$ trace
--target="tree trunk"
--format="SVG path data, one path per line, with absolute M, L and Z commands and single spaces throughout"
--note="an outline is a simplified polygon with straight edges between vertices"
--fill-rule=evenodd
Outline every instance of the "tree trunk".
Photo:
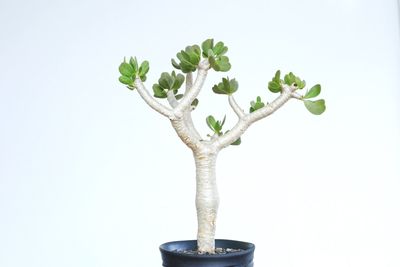
M 214 253 L 215 247 L 215 238 L 216 220 L 219 203 L 219 199 L 215 173 L 215 168 L 217 153 L 203 152 L 194 153 L 196 168 L 196 204 L 198 224 L 198 233 L 197 238 L 198 250 L 202 252 Z

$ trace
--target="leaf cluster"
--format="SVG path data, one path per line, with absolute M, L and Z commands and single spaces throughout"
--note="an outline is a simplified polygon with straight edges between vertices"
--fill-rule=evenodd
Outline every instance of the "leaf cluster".
M 297 76 L 295 75 L 291 72 L 290 72 L 284 76 L 284 83 L 287 85 L 297 87 L 299 89 L 303 89 L 305 87 L 306 83 L 306 82 Z
M 173 70 L 171 74 L 170 74 L 166 72 L 163 72 L 160 77 L 158 81 L 158 83 L 154 84 L 152 88 L 154 93 L 155 98 L 167 98 L 167 92 L 171 90 L 173 90 L 175 95 L 176 94 L 178 90 L 182 85 L 185 79 L 183 75 L 181 74 L 176 74 Z
M 250 108 L 249 112 L 251 113 L 259 109 L 260 109 L 266 105 L 261 101 L 261 97 L 259 96 L 257 96 L 256 101 L 251 101 L 250 104 Z
M 174 68 L 181 70 L 184 73 L 194 72 L 196 70 L 201 58 L 201 50 L 199 46 L 197 45 L 191 45 L 193 46 L 188 46 L 183 50 L 177 53 L 177 57 L 179 61 L 179 63 L 178 63 L 173 59 L 171 59 L 171 62 Z
M 277 93 L 282 91 L 282 86 L 285 84 L 289 86 L 295 87 L 295 90 L 305 88 L 306 84 L 305 80 L 303 80 L 299 77 L 295 75 L 291 72 L 285 75 L 283 79 L 281 79 L 281 73 L 278 69 L 272 79 L 268 84 L 268 88 L 272 93 Z M 304 104 L 308 111 L 315 115 L 319 115 L 323 113 L 326 109 L 325 102 L 323 99 L 312 101 L 308 99 L 316 97 L 320 94 L 321 90 L 321 86 L 318 84 L 310 88 L 301 99 L 304 103 Z M 251 105 L 250 112 L 254 112 L 257 102 L 252 102 Z
M 321 90 L 321 86 L 318 84 L 310 88 L 302 98 L 305 106 L 311 113 L 315 115 L 319 115 L 323 113 L 326 109 L 325 101 L 324 99 L 314 100 L 316 101 L 306 100 L 308 99 L 316 97 L 320 94 Z
M 206 122 L 208 126 L 213 132 L 219 136 L 223 135 L 222 129 L 224 124 L 225 124 L 226 117 L 225 115 L 222 121 L 218 121 L 211 115 L 210 115 L 206 118 Z M 230 145 L 240 145 L 241 143 L 241 139 L 240 137 L 235 141 Z M 225 134 L 229 132 L 229 130 L 225 132 Z
M 209 128 L 216 134 L 220 136 L 221 134 L 222 136 L 222 128 L 225 122 L 226 117 L 225 115 L 222 121 L 218 121 L 211 115 L 210 115 L 206 118 L 206 122 Z
M 281 78 L 281 73 L 279 69 L 278 71 L 276 71 L 275 75 L 272 79 L 268 84 L 268 88 L 271 92 L 276 93 L 281 92 L 283 83 L 284 84 L 295 87 L 298 89 L 302 89 L 306 86 L 306 82 L 297 76 L 290 72 L 284 76 L 283 81 Z
M 147 77 L 146 76 L 149 70 L 149 62 L 145 60 L 139 66 L 138 62 L 136 58 L 131 57 L 128 63 L 124 57 L 124 61 L 120 64 L 119 69 L 121 76 L 119 77 L 119 81 L 124 84 L 128 86 L 129 89 L 134 89 L 134 80 L 138 77 L 143 81 L 145 81 Z
M 208 58 L 211 67 L 216 71 L 218 71 L 225 72 L 230 70 L 231 66 L 229 59 L 225 54 L 228 50 L 228 49 L 227 45 L 226 47 L 223 42 L 217 42 L 214 46 L 214 40 L 212 39 L 208 39 L 203 42 L 201 46 L 202 48 L 202 54 L 204 58 Z
M 278 71 L 276 71 L 275 75 L 272 79 L 268 84 L 268 89 L 272 92 L 274 93 L 281 92 L 282 88 L 282 82 L 280 78 L 281 73 L 279 69 Z
M 219 84 L 214 85 L 212 89 L 214 93 L 219 94 L 231 95 L 237 91 L 238 87 L 238 82 L 234 79 L 230 80 L 228 76 L 227 78 L 222 78 L 222 82 L 218 83 Z

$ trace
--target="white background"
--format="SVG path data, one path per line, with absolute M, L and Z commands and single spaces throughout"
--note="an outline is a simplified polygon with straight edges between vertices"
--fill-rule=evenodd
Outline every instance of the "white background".
M 327 102 L 327 111 L 321 116 L 310 115 L 300 101 L 292 100 L 274 115 L 254 125 L 242 138 L 242 145 L 222 151 L 218 160 L 218 180 L 221 199 L 217 237 L 249 241 L 256 244 L 255 266 L 400 267 L 400 134 L 399 84 L 400 56 L 398 5 L 396 1 L 328 0 L 286 1 L 133 1 L 42 1 L 0 0 L 0 267 L 33 267 L 162 266 L 157 246 L 166 241 L 196 238 L 196 221 L 194 203 L 194 166 L 191 153 L 175 135 L 168 121 L 148 108 L 137 95 L 118 83 L 118 66 L 124 56 L 136 55 L 140 60 L 149 59 L 151 67 L 146 85 L 149 89 L 162 71 L 171 71 L 170 58 L 187 45 L 201 42 L 211 36 L 228 44 L 232 69 L 228 75 L 238 79 L 240 87 L 236 95 L 238 102 L 247 109 L 250 101 L 260 94 L 266 102 L 276 97 L 267 90 L 267 82 L 278 68 L 285 72 L 293 71 L 311 85 L 322 83 L 322 96 Z M 225 97 L 213 94 L 210 89 L 225 73 L 211 73 L 193 117 L 204 136 L 208 133 L 204 118 L 211 113 L 220 119 L 227 113 L 227 126 L 232 126 L 236 119 Z

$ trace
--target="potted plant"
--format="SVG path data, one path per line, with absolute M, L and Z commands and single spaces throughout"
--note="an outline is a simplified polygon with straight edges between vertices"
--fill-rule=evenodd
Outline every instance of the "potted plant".
M 192 150 L 196 168 L 196 204 L 198 224 L 197 240 L 168 242 L 160 246 L 164 266 L 171 267 L 190 267 L 200 266 L 204 267 L 253 266 L 254 245 L 250 243 L 230 240 L 215 240 L 216 221 L 219 202 L 215 169 L 218 152 L 231 145 L 240 145 L 241 137 L 253 123 L 269 116 L 291 99 L 303 101 L 305 106 L 312 114 L 319 115 L 325 111 L 325 101 L 322 99 L 314 101 L 308 99 L 319 96 L 321 88 L 318 84 L 312 87 L 303 94 L 299 94 L 306 86 L 306 82 L 290 72 L 282 77 L 279 69 L 268 84 L 268 90 L 279 95 L 271 103 L 264 103 L 259 96 L 251 102 L 247 112 L 240 107 L 233 95 L 238 89 L 238 82 L 234 79 L 224 78 L 212 87 L 214 93 L 227 96 L 229 104 L 239 119 L 233 129 L 223 130 L 225 119 L 217 120 L 212 115 L 206 116 L 206 122 L 211 131 L 210 135 L 203 137 L 197 130 L 192 120 L 191 114 L 199 102 L 197 98 L 203 86 L 209 71 L 226 72 L 232 67 L 226 54 L 228 49 L 223 42 L 214 43 L 213 39 L 207 39 L 200 46 L 196 45 L 189 46 L 177 53 L 177 60 L 171 59 L 173 67 L 178 71 L 166 72 L 162 73 L 157 83 L 152 86 L 153 96 L 144 86 L 149 68 L 149 61 L 143 61 L 140 65 L 136 58 L 131 57 L 129 61 L 124 60 L 119 67 L 120 76 L 118 80 L 132 90 L 136 90 L 144 101 L 154 110 L 169 119 L 178 136 L 188 148 Z M 168 104 L 162 104 L 161 99 L 167 100 Z M 185 88 L 181 89 L 185 81 Z M 195 72 L 196 78 L 192 79 Z

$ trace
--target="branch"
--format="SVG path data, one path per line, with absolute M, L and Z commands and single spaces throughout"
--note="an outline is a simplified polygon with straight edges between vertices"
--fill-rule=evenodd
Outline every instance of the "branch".
M 185 94 L 192 88 L 193 84 L 193 77 L 192 72 L 190 72 L 186 74 L 186 83 Z
M 197 138 L 200 140 L 202 139 L 201 136 L 195 127 L 193 123 L 192 117 L 191 115 L 192 107 L 190 106 L 186 111 L 184 116 L 184 120 L 185 120 L 187 125 L 191 130 L 196 137 Z M 192 72 L 190 72 L 186 74 L 186 83 L 185 94 L 192 88 L 193 84 L 193 79 Z
M 219 150 L 228 146 L 237 140 L 253 123 L 270 115 L 284 105 L 289 99 L 293 97 L 292 95 L 293 89 L 286 85 L 282 90 L 280 96 L 276 98 L 273 102 L 268 104 L 262 108 L 255 111 L 244 116 L 240 118 L 236 125 L 227 133 L 221 136 L 217 139 L 212 142 L 214 147 Z
M 239 118 L 239 119 L 245 116 L 245 114 L 242 108 L 238 105 L 233 96 L 234 95 L 229 95 L 228 98 L 229 103 L 232 108 L 236 114 Z
M 182 99 L 176 108 L 174 108 L 174 113 L 176 117 L 181 117 L 183 116 L 183 112 L 188 108 L 190 108 L 191 104 L 196 97 L 197 97 L 200 92 L 206 78 L 208 69 L 209 69 L 210 65 L 207 59 L 199 63 L 197 76 L 195 81 L 192 87 L 187 91 Z
M 292 92 L 292 97 L 298 99 L 299 100 L 303 100 L 303 96 L 299 94 L 296 92 Z
M 174 119 L 174 114 L 172 110 L 166 107 L 160 103 L 154 98 L 151 96 L 140 79 L 141 78 L 136 78 L 135 81 L 135 87 L 136 87 L 139 94 L 142 98 L 151 108 L 170 119 Z
M 173 90 L 169 90 L 167 93 L 167 99 L 171 107 L 174 108 L 179 104 L 176 98 L 175 97 Z
M 192 151 L 197 151 L 202 145 L 200 138 L 195 135 L 195 134 L 187 124 L 187 122 L 183 119 L 178 119 L 174 120 L 171 120 L 171 123 L 177 134 L 180 138 L 188 147 L 192 149 Z
M 200 140 L 201 138 L 200 134 L 198 133 L 193 124 L 193 122 L 191 116 L 191 108 L 190 108 L 184 112 L 184 115 L 182 119 L 188 132 L 190 131 L 191 133 L 192 138 L 195 139 Z M 167 99 L 169 103 L 172 108 L 175 108 L 179 103 L 175 97 L 175 96 L 172 90 L 169 90 L 167 93 Z M 180 126 L 181 128 L 184 126 Z
M 190 106 L 184 110 L 183 115 L 179 117 L 177 116 L 171 120 L 172 125 L 180 139 L 190 148 L 194 151 L 201 145 L 201 137 L 195 128 L 192 121 L 191 116 L 191 106 Z M 167 92 L 167 99 L 171 107 L 175 109 L 180 103 L 177 100 L 172 89 Z M 191 73 L 187 73 L 186 89 L 186 93 L 190 89 L 192 81 L 191 77 Z

